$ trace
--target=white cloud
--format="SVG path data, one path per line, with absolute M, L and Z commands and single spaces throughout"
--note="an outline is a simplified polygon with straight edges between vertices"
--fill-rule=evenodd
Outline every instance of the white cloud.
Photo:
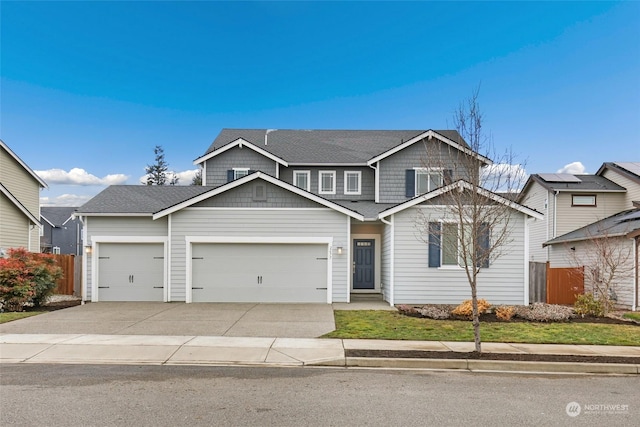
M 63 194 L 52 198 L 48 197 L 41 197 L 40 200 L 41 206 L 74 206 L 78 207 L 84 204 L 94 196 L 88 195 Z
M 498 163 L 487 166 L 482 169 L 482 174 L 481 178 L 484 184 L 484 187 L 493 191 L 499 191 L 503 192 L 512 191 L 519 191 L 523 186 L 526 181 L 528 175 L 523 166 L 519 164 Z
M 579 162 L 573 162 L 566 165 L 557 171 L 557 173 L 579 174 L 585 174 L 585 167 L 582 163 L 578 161 Z
M 175 175 L 179 178 L 178 185 L 182 185 L 186 186 L 191 185 L 193 179 L 199 169 L 195 169 L 193 170 L 189 170 L 180 172 L 168 171 L 167 173 L 169 182 L 171 175 Z M 137 181 L 141 183 L 146 183 L 148 175 L 142 175 Z
M 124 184 L 127 180 L 129 176 L 122 174 L 109 174 L 102 178 L 96 176 L 89 173 L 85 170 L 80 168 L 73 168 L 68 172 L 61 169 L 52 169 L 40 171 L 35 171 L 43 180 L 49 184 L 90 186 L 95 185 L 111 185 Z

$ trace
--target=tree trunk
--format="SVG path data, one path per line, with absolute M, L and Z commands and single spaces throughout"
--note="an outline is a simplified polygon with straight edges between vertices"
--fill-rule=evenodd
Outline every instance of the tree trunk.
M 477 287 L 475 281 L 471 284 L 472 306 L 472 313 L 473 319 L 472 321 L 474 333 L 475 352 L 481 353 L 480 323 L 479 317 L 477 295 L 476 289 Z

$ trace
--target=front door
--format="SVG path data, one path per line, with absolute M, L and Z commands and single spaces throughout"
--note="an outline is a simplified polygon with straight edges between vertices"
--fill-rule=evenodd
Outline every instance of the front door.
M 374 270 L 375 240 L 373 239 L 354 239 L 354 265 L 353 290 L 374 290 L 375 288 Z

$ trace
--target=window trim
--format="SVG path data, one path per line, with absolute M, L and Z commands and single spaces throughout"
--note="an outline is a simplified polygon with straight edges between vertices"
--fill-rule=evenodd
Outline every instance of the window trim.
M 571 194 L 571 206 L 574 207 L 597 207 L 597 195 L 595 194 Z M 593 199 L 593 203 L 586 204 L 582 203 L 575 203 L 575 198 L 577 197 L 592 197 Z
M 311 183 L 310 184 L 311 179 L 311 175 L 310 170 L 294 170 L 293 173 L 293 185 L 298 188 L 300 188 L 307 191 L 310 191 Z M 302 187 L 299 187 L 296 180 L 298 175 L 306 175 L 307 180 L 307 184 L 306 188 Z
M 444 168 L 419 167 L 414 167 L 415 178 L 414 187 L 414 193 L 417 197 L 417 195 L 425 194 L 438 188 L 442 187 L 444 184 Z M 418 187 L 419 183 L 418 174 L 424 174 L 428 175 L 436 171 L 440 177 L 440 187 L 430 188 L 424 192 L 419 192 Z M 430 184 L 430 180 L 428 180 L 427 183 Z
M 236 180 L 245 176 L 249 175 L 250 168 L 232 168 L 232 169 L 234 173 L 234 180 Z M 238 172 L 247 172 L 243 175 L 238 176 Z
M 362 189 L 362 171 L 349 171 L 345 170 L 344 173 L 344 194 L 347 195 L 361 195 Z M 348 191 L 348 175 L 350 174 L 354 174 L 356 175 L 358 179 L 357 186 L 357 190 L 355 191 Z
M 322 170 L 318 171 L 318 194 L 336 194 L 336 172 L 334 169 L 333 171 L 329 170 Z M 322 183 L 322 178 L 324 174 L 328 174 L 332 176 L 332 190 L 328 191 L 323 190 Z

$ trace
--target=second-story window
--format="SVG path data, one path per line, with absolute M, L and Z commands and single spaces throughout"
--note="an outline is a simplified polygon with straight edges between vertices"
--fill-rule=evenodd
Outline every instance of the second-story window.
M 336 190 L 336 171 L 319 171 L 319 194 L 335 194 Z
M 310 171 L 293 171 L 293 182 L 295 186 L 310 192 Z
M 233 171 L 234 176 L 234 180 L 248 175 L 249 173 L 249 168 L 234 168 Z
M 344 171 L 344 195 L 361 195 L 361 171 Z
M 432 169 L 423 168 L 419 169 L 416 169 L 415 186 L 416 190 L 415 195 L 426 193 L 435 189 L 442 186 L 443 182 L 443 177 L 442 170 L 438 169 Z
M 584 206 L 593 207 L 597 206 L 596 203 L 596 195 L 574 195 L 576 194 L 572 195 L 572 206 Z

